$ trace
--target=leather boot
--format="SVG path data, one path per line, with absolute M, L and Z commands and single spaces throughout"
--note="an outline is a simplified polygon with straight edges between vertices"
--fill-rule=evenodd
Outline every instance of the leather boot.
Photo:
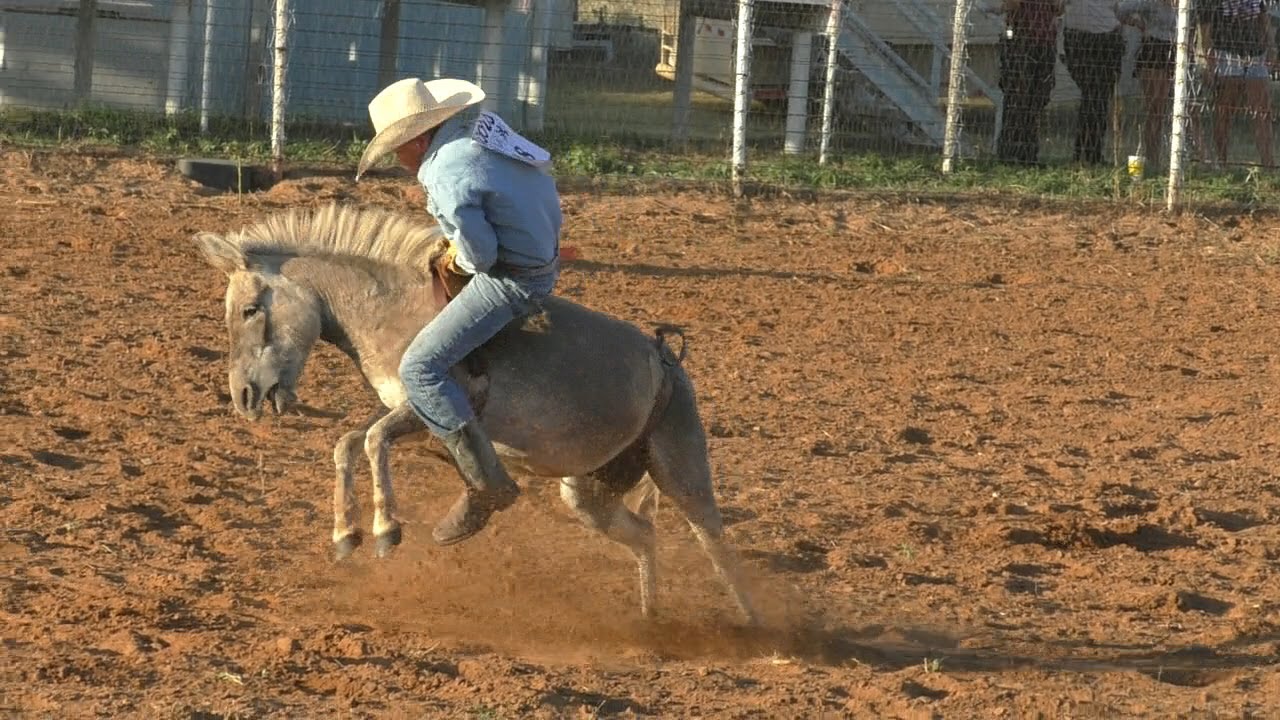
M 510 507 L 520 495 L 520 488 L 509 476 L 497 455 L 491 442 L 478 422 L 472 421 L 444 438 L 444 445 L 453 458 L 468 487 L 433 531 L 433 538 L 438 545 L 450 545 L 466 540 L 484 528 L 492 514 Z

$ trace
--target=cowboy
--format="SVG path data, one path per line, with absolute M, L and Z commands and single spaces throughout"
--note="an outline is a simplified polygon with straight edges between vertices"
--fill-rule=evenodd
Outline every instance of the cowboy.
M 559 239 L 562 217 L 557 187 L 546 170 L 547 152 L 516 134 L 495 114 L 483 111 L 475 120 L 465 120 L 461 113 L 485 100 L 485 92 L 465 80 L 407 78 L 388 85 L 369 103 L 369 114 L 376 133 L 360 159 L 356 180 L 380 157 L 393 151 L 402 167 L 414 173 L 426 192 L 427 208 L 449 240 L 448 272 L 462 277 L 465 283 L 430 322 L 417 334 L 402 356 L 399 371 L 411 408 L 451 454 L 467 487 L 433 531 L 433 539 L 442 546 L 460 542 L 483 530 L 492 514 L 512 506 L 521 491 L 505 470 L 460 385 L 449 375 L 452 368 L 513 320 L 531 314 L 553 290 L 559 275 Z

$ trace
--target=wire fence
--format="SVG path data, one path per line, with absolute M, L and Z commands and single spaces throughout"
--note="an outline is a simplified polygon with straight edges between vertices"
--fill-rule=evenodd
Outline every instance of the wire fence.
M 1163 198 L 1174 208 L 1188 173 L 1230 175 L 1233 168 L 1270 169 L 1277 10 L 1262 0 L 474 0 L 462 4 L 417 0 L 0 0 L 0 107 L 8 139 L 97 135 L 146 147 L 223 148 L 216 140 L 231 138 L 280 162 L 320 145 L 350 160 L 370 135 L 366 104 L 380 88 L 400 77 L 454 76 L 478 82 L 487 92 L 486 107 L 589 173 L 652 165 L 660 154 L 667 172 L 727 174 L 738 188 L 754 178 L 824 183 L 854 158 L 899 162 L 945 174 L 1094 169 L 1147 184 L 1160 181 Z

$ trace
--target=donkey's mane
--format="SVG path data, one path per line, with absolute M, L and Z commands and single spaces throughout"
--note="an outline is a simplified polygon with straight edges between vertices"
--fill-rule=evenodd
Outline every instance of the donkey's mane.
M 333 203 L 316 209 L 293 209 L 271 215 L 224 237 L 248 256 L 351 256 L 426 271 L 433 256 L 442 250 L 443 234 L 437 225 L 427 223 L 416 217 L 381 208 L 365 208 L 337 203 Z

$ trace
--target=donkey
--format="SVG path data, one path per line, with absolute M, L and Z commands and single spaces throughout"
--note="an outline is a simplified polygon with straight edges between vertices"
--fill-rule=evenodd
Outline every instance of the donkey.
M 748 623 L 758 618 L 740 578 L 734 553 L 722 542 L 722 518 L 714 497 L 705 436 L 689 375 L 659 329 L 654 338 L 625 322 L 553 295 L 532 317 L 516 320 L 452 371 L 469 395 L 502 460 L 513 473 L 561 480 L 560 497 L 584 524 L 630 549 L 638 565 L 641 614 L 652 618 L 656 599 L 655 532 L 651 521 L 659 491 L 679 509 Z M 199 232 L 192 239 L 207 262 L 226 275 L 225 320 L 230 343 L 228 382 L 234 409 L 250 422 L 261 419 L 264 403 L 280 415 L 296 403 L 296 385 L 315 342 L 331 342 L 352 360 L 387 410 L 341 436 L 335 447 L 333 552 L 341 562 L 363 542 L 357 527 L 352 458 L 362 444 L 373 474 L 375 555 L 384 557 L 403 540 L 390 476 L 389 449 L 395 440 L 427 430 L 409 406 L 398 373 L 399 359 L 414 336 L 448 302 L 441 279 L 432 269 L 449 244 L 437 227 L 400 213 L 334 203 L 311 211 L 297 209 L 274 214 L 231 234 Z M 447 461 L 446 450 L 433 440 L 429 452 Z M 639 497 L 636 513 L 624 502 L 629 493 Z

